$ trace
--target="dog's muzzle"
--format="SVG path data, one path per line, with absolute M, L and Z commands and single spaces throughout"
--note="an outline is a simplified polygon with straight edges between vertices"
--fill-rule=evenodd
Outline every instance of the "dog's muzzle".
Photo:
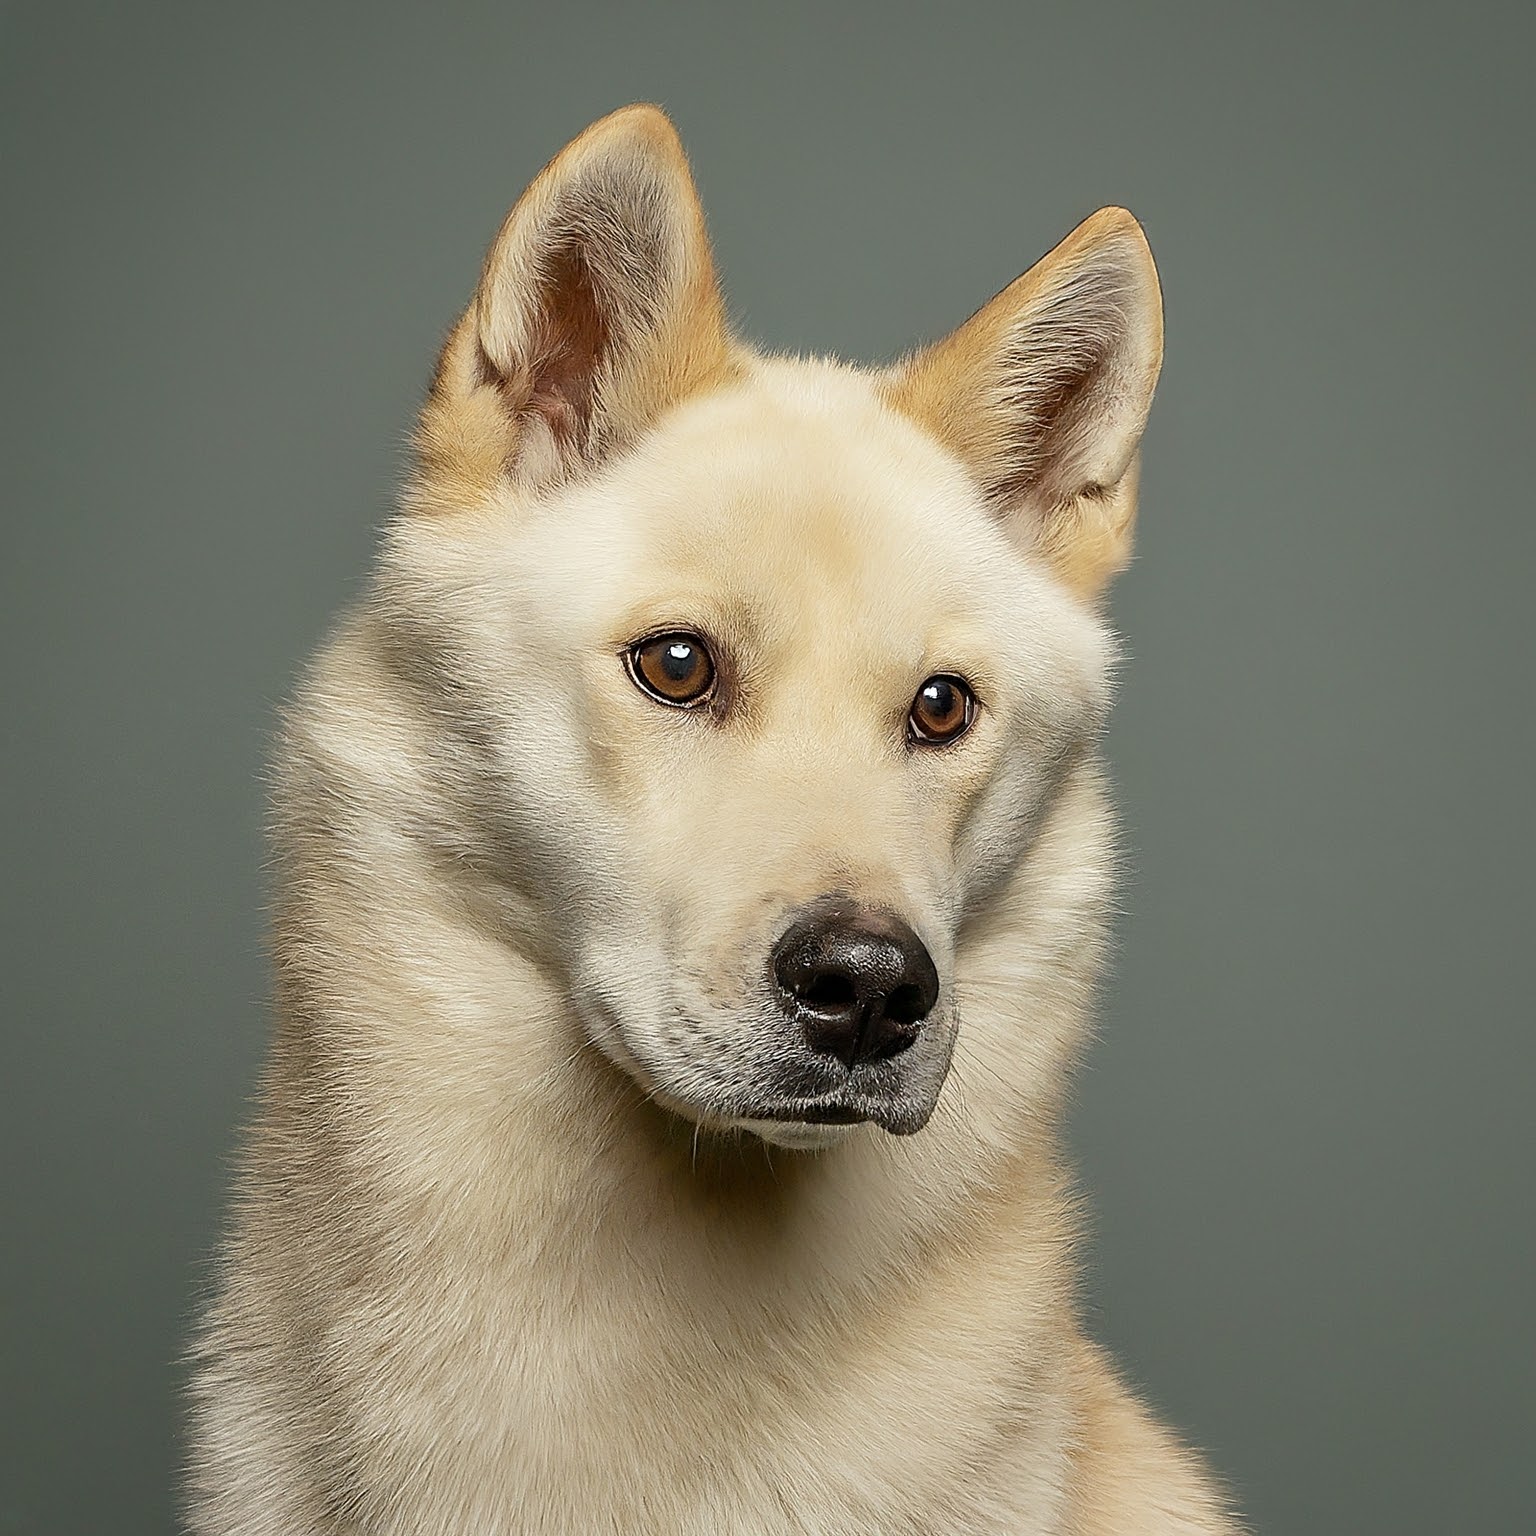
M 779 1091 L 753 1113 L 755 1119 L 835 1127 L 871 1121 L 896 1134 L 920 1130 L 931 1114 L 948 1067 L 951 1033 L 930 1022 L 940 998 L 940 977 L 928 949 L 906 921 L 888 909 L 861 905 L 842 898 L 824 898 L 805 910 L 782 935 L 768 959 L 768 982 L 791 1036 L 785 1053 L 796 1062 L 784 1071 Z

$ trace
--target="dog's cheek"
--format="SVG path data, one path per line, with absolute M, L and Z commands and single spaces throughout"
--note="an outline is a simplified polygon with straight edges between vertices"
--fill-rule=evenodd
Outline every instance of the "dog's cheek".
M 1005 758 L 971 801 L 955 830 L 952 846 L 952 865 L 959 915 L 963 918 L 979 911 L 1003 888 L 1023 857 L 1038 819 L 1041 796 L 1040 777 L 1033 764 L 1021 755 L 1012 759 Z

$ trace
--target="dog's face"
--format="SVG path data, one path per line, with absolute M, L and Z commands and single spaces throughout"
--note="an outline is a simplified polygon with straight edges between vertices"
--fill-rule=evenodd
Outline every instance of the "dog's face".
M 754 379 L 683 405 L 629 454 L 506 528 L 505 612 L 518 640 L 505 654 L 501 728 L 526 766 L 506 784 L 510 795 L 527 795 L 521 772 L 545 773 L 551 732 L 577 763 L 561 816 L 581 827 L 586 846 L 558 851 L 601 884 L 571 908 L 571 976 L 595 1034 L 669 1104 L 718 1118 L 759 1122 L 782 1140 L 858 1117 L 904 1132 L 925 1123 L 944 1078 L 956 1021 L 952 980 L 958 922 L 1015 855 L 1051 778 L 1092 731 L 1102 707 L 1102 632 L 1053 580 L 1018 555 L 958 468 L 856 376 L 813 365 L 765 365 Z
M 669 124 L 635 108 L 590 129 L 535 182 L 493 248 L 476 304 L 450 341 L 424 421 L 418 504 L 398 523 L 384 588 L 462 750 L 445 754 L 459 840 L 528 902 L 592 1039 L 667 1107 L 707 1124 L 745 1125 L 772 1141 L 818 1146 L 865 1120 L 902 1133 L 924 1126 L 943 1086 L 957 1027 L 955 967 L 962 926 L 1009 877 L 1056 785 L 1098 730 L 1107 697 L 1108 640 L 1087 599 L 1124 557 L 1134 497 L 1134 451 L 1156 372 L 1158 328 L 1151 265 L 1129 216 L 1101 217 L 941 345 L 882 373 L 753 357 L 725 337 L 693 191 Z

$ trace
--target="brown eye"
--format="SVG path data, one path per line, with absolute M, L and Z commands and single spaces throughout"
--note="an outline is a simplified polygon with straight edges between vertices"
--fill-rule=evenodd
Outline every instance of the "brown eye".
M 686 633 L 674 633 L 648 639 L 631 647 L 627 654 L 627 662 L 632 678 L 640 688 L 662 703 L 687 708 L 704 700 L 714 684 L 715 669 L 707 648 L 699 637 Z
M 910 710 L 908 724 L 911 740 L 922 745 L 945 745 L 963 735 L 973 722 L 976 707 L 974 696 L 963 679 L 948 675 L 936 675 L 926 680 L 918 690 Z

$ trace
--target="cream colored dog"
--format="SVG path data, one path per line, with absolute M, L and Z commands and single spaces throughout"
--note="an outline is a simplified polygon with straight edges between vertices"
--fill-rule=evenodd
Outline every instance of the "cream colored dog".
M 1095 600 L 1131 545 L 1138 445 L 1161 359 L 1160 293 L 1148 246 L 1128 213 L 1102 210 L 947 339 L 886 370 L 759 356 L 728 333 L 687 161 L 665 116 L 637 106 L 598 122 L 543 171 L 500 230 L 471 306 L 449 337 L 420 425 L 418 464 L 368 594 L 321 654 L 288 721 L 278 792 L 278 1028 L 195 1377 L 192 1528 L 221 1536 L 499 1536 L 503 1533 L 686 1533 L 709 1536 L 1223 1532 L 1236 1528 L 1195 1460 L 1145 1413 L 1082 1333 L 1073 1300 L 1071 1195 L 1056 1128 L 1102 945 L 1114 856 L 1096 754 L 1113 647 Z

